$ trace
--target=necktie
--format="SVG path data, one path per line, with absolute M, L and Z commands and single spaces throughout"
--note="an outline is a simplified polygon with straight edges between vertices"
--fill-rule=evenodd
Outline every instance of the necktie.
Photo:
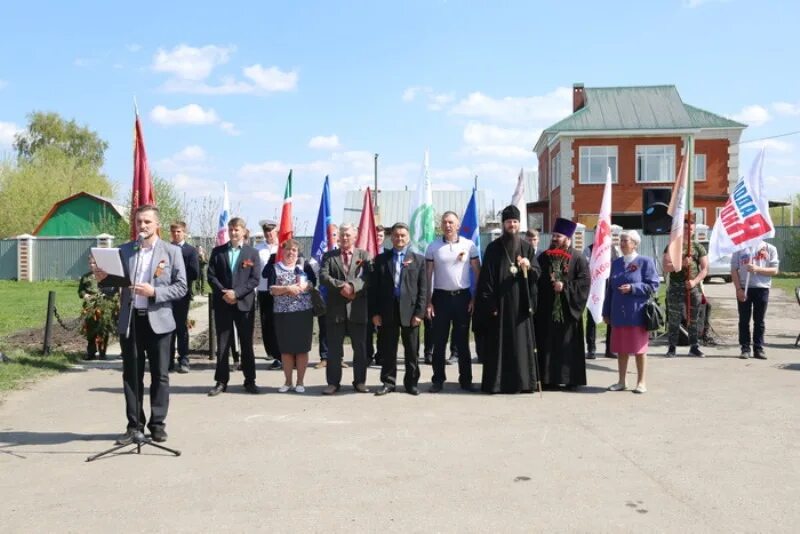
M 401 274 L 403 266 L 403 262 L 404 252 L 400 252 L 396 254 L 395 266 L 394 281 L 394 296 L 399 298 L 400 294 L 400 282 Z
M 343 250 L 342 254 L 345 270 L 349 272 L 350 264 L 350 259 L 351 253 Z

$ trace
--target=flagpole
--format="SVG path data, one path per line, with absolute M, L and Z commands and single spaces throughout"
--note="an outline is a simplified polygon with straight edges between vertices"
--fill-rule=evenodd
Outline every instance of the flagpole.
M 688 233 L 685 237 L 687 242 L 686 253 L 687 260 L 685 267 L 685 285 L 686 299 L 687 321 L 687 333 L 691 324 L 691 290 L 688 283 L 691 279 L 691 262 L 690 258 L 692 254 L 692 224 L 695 220 L 693 209 L 694 205 L 693 199 L 694 195 L 694 135 L 688 134 L 685 155 L 687 159 L 687 200 L 686 213 L 689 218 L 690 224 Z

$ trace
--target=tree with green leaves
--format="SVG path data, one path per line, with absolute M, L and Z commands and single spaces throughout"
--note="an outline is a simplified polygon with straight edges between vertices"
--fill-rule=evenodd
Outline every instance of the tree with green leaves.
M 31 162 L 44 150 L 49 151 L 56 150 L 62 153 L 69 159 L 82 166 L 86 166 L 98 172 L 103 165 L 105 152 L 108 147 L 108 143 L 100 138 L 97 133 L 84 126 L 78 125 L 75 120 L 66 121 L 57 113 L 36 111 L 28 115 L 29 124 L 23 132 L 16 134 L 13 146 L 20 162 Z

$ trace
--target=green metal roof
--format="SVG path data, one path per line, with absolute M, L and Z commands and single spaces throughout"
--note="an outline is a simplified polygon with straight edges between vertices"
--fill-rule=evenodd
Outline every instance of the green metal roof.
M 737 122 L 683 103 L 675 86 L 671 85 L 656 86 L 585 88 L 585 104 L 583 108 L 546 129 L 544 133 L 555 133 L 567 131 L 638 130 L 659 130 L 721 128 L 743 128 L 747 126 Z

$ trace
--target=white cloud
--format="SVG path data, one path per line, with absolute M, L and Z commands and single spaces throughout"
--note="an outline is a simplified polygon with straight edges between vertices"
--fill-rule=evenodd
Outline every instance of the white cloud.
M 0 121 L 0 148 L 5 147 L 11 147 L 14 141 L 15 135 L 22 131 L 16 124 L 8 122 L 4 122 Z
M 413 87 L 413 86 L 405 89 L 401 97 L 404 102 L 409 102 L 414 101 L 419 92 L 426 90 L 430 91 L 430 88 L 418 87 Z
M 179 173 L 173 176 L 172 181 L 173 184 L 176 189 L 181 192 L 185 192 L 191 196 L 200 196 L 199 192 L 215 191 L 220 187 L 216 180 L 194 176 L 182 173 Z
M 168 80 L 162 85 L 161 89 L 166 92 L 171 93 L 183 93 L 192 94 L 215 95 L 247 94 L 254 92 L 254 87 L 246 82 L 238 81 L 230 77 L 224 77 L 221 83 L 214 85 L 201 81 L 182 79 L 172 79 Z
M 86 58 L 80 57 L 78 58 L 77 58 L 73 61 L 73 65 L 79 68 L 83 68 L 91 66 L 94 62 L 94 60 L 90 58 Z
M 341 144 L 337 135 L 332 135 L 328 136 L 315 136 L 311 138 L 308 144 L 308 147 L 314 149 L 333 150 L 339 148 Z
M 208 77 L 216 66 L 229 62 L 230 54 L 235 51 L 235 47 L 220 47 L 213 45 L 207 45 L 199 48 L 181 44 L 170 50 L 159 49 L 154 58 L 152 68 L 158 72 L 166 72 L 187 80 L 202 80 Z
M 527 124 L 539 122 L 552 122 L 565 117 L 572 112 L 572 90 L 565 87 L 560 87 L 550 93 L 542 96 L 493 98 L 480 92 L 474 92 L 458 102 L 450 109 L 451 113 L 468 117 L 483 118 L 491 121 L 512 124 Z
M 465 128 L 463 134 L 465 146 L 462 150 L 462 154 L 481 157 L 493 157 L 522 160 L 535 158 L 531 149 L 542 130 L 527 130 L 502 127 L 475 122 L 469 122 Z
M 745 107 L 739 112 L 731 116 L 733 120 L 744 123 L 751 126 L 760 126 L 770 120 L 771 118 L 767 109 L 759 105 L 751 105 Z
M 195 125 L 215 124 L 220 120 L 216 113 L 213 109 L 206 110 L 196 104 L 189 104 L 189 105 L 179 108 L 173 110 L 161 105 L 156 106 L 150 113 L 151 119 L 155 122 L 162 125 L 188 124 Z
M 222 121 L 219 125 L 222 130 L 229 135 L 233 136 L 237 136 L 241 133 L 235 126 L 232 122 Z
M 233 123 L 222 120 L 212 108 L 205 109 L 196 104 L 191 104 L 177 109 L 170 109 L 162 105 L 158 105 L 151 110 L 150 117 L 155 123 L 166 126 L 181 125 L 218 125 L 221 130 L 229 135 L 239 135 L 240 133 Z
M 291 91 L 296 89 L 297 85 L 298 76 L 295 71 L 285 72 L 274 66 L 267 68 L 262 67 L 260 64 L 256 64 L 243 69 L 244 75 L 255 83 L 256 88 L 268 92 L 272 92 Z
M 135 53 L 141 50 L 142 50 L 142 46 L 140 44 L 136 43 L 130 43 L 125 46 L 126 50 L 127 50 L 132 53 Z
M 694 9 L 706 4 L 715 3 L 726 3 L 730 0 L 683 0 L 682 5 L 687 8 Z
M 442 93 L 440 94 L 433 94 L 429 95 L 428 105 L 428 109 L 433 111 L 437 111 L 442 110 L 445 106 L 449 104 L 455 100 L 455 96 L 451 93 Z
M 776 113 L 782 115 L 795 116 L 800 115 L 800 103 L 794 104 L 789 103 L 785 102 L 775 102 L 772 106 Z M 0 88 L 2 85 L 0 83 Z
M 744 141 L 741 145 L 743 149 L 758 150 L 765 147 L 768 152 L 791 153 L 794 149 L 793 144 L 777 139 L 765 139 L 751 142 Z
M 205 161 L 207 156 L 205 151 L 202 147 L 195 145 L 189 145 L 184 148 L 173 156 L 172 159 L 179 162 L 196 162 Z

